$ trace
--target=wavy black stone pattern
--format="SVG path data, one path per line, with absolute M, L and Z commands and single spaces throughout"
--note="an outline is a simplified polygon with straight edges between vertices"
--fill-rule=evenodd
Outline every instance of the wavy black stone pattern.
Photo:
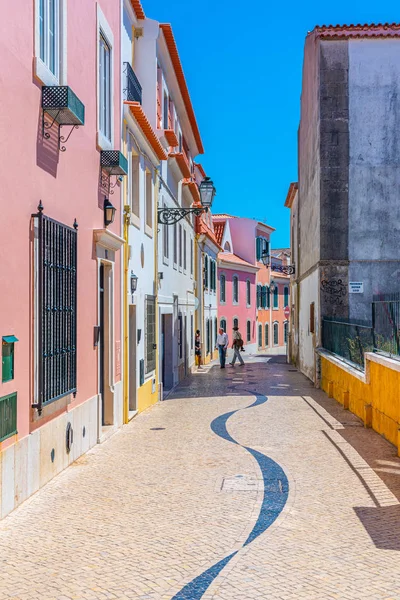
M 251 448 L 243 446 L 236 441 L 227 431 L 227 422 L 230 417 L 237 412 L 258 406 L 265 403 L 268 399 L 265 395 L 255 394 L 256 401 L 244 409 L 240 409 L 218 416 L 211 424 L 211 429 L 218 436 L 247 450 L 256 460 L 261 471 L 264 483 L 264 491 L 262 504 L 258 518 L 247 539 L 243 544 L 243 548 L 252 542 L 270 527 L 282 511 L 288 498 L 289 486 L 287 478 L 283 470 L 274 460 Z M 171 600 L 200 600 L 208 588 L 222 570 L 238 552 L 237 550 L 212 566 L 186 585 L 174 596 Z

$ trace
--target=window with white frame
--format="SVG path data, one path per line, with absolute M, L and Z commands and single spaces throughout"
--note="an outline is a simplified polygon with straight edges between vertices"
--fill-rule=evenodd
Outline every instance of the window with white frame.
M 187 233 L 185 228 L 183 231 L 183 266 L 185 272 L 187 268 Z
M 173 234 L 173 259 L 175 266 L 177 263 L 177 258 L 178 254 L 177 247 L 177 237 L 178 225 L 175 223 L 173 227 L 174 227 Z
M 179 267 L 182 267 L 182 225 L 179 225 Z
M 278 322 L 274 322 L 273 327 L 273 343 L 274 345 L 278 345 L 279 343 L 279 324 Z
M 167 94 L 164 90 L 163 105 L 163 127 L 164 129 L 168 129 L 168 107 L 169 109 L 168 96 Z
M 133 215 L 139 218 L 140 216 L 140 197 L 139 193 L 140 187 L 140 174 L 141 170 L 140 165 L 140 157 L 136 150 L 136 145 L 132 135 L 129 133 L 129 152 L 130 156 L 129 167 L 129 191 L 131 208 Z
M 152 228 L 153 226 L 153 184 L 152 173 L 146 169 L 145 176 L 145 183 L 146 205 L 146 223 L 147 227 Z
M 283 324 L 284 342 L 284 344 L 287 344 L 288 340 L 288 323 L 286 320 Z
M 279 292 L 278 285 L 275 286 L 273 297 L 273 307 L 274 309 L 278 309 L 279 307 Z
M 191 239 L 190 244 L 190 273 L 193 277 L 194 269 L 194 244 L 193 239 Z
M 269 326 L 267 322 L 265 325 L 265 347 L 268 347 L 269 345 Z
M 47 67 L 54 77 L 58 80 L 60 75 L 61 21 L 61 16 L 62 0 L 38 0 L 39 18 L 39 47 L 38 51 L 39 57 L 43 64 Z
M 226 278 L 224 274 L 221 274 L 220 279 L 220 302 L 223 302 L 223 304 L 226 300 Z
M 234 276 L 232 280 L 233 298 L 233 303 L 238 304 L 239 300 L 239 280 L 237 276 Z
M 247 342 L 251 342 L 251 322 L 249 319 L 247 322 Z
M 111 47 L 104 34 L 101 30 L 100 32 L 99 43 L 99 131 L 107 140 L 111 141 Z
M 247 280 L 246 283 L 246 298 L 247 306 L 250 306 L 251 304 L 251 284 L 250 280 Z
M 168 259 L 169 257 L 169 226 L 167 225 L 163 225 L 163 248 L 164 258 Z M 164 208 L 166 208 L 166 204 L 164 202 Z

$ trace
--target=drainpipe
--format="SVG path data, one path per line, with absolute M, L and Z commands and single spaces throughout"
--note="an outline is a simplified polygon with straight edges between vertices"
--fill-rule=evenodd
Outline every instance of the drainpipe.
M 129 420 L 129 347 L 128 334 L 129 318 L 128 295 L 128 282 L 129 260 L 129 230 L 131 209 L 129 205 L 124 205 L 123 222 L 123 237 L 125 242 L 123 258 L 124 262 L 123 272 L 124 276 L 123 281 L 123 292 L 124 296 L 123 303 L 123 360 L 124 367 L 123 388 L 123 420 L 124 424 L 127 424 Z
M 159 315 L 158 296 L 160 284 L 158 273 L 158 248 L 159 244 L 158 227 L 159 227 L 158 220 L 158 206 L 160 186 L 159 178 L 158 177 L 161 165 L 156 170 L 156 177 L 155 194 L 153 224 L 154 238 L 154 285 L 155 307 L 155 337 L 157 348 L 156 357 L 155 380 L 155 392 L 158 400 L 162 400 L 159 395 L 160 391 L 159 374 L 160 345 L 159 334 Z

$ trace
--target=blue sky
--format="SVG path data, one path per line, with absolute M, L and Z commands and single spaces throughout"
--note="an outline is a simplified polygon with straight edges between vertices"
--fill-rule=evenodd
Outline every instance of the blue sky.
M 218 189 L 213 211 L 266 220 L 276 230 L 272 238 L 272 248 L 289 245 L 288 212 L 284 204 L 290 181 L 297 181 L 297 136 L 303 52 L 305 36 L 316 24 L 391 22 L 399 20 L 398 5 L 392 0 L 379 3 L 368 0 L 340 0 L 325 3 L 315 0 L 306 2 L 257 0 L 204 0 L 197 2 L 190 0 L 142 0 L 146 16 L 172 24 L 206 153 L 199 159 Z

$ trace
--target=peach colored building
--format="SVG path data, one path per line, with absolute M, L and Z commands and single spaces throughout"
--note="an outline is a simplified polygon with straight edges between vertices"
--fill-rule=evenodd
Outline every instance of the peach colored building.
M 120 152 L 120 27 L 121 11 L 119 2 L 87 0 L 82 3 L 55 0 L 27 2 L 16 0 L 11 11 L 4 11 L 0 24 L 1 40 L 2 105 L 0 161 L 4 168 L 2 180 L 2 219 L 0 321 L 2 341 L 2 378 L 0 385 L 0 516 L 4 516 L 94 444 L 104 439 L 122 423 L 121 349 L 121 213 L 119 183 L 116 178 L 126 174 L 126 159 Z

